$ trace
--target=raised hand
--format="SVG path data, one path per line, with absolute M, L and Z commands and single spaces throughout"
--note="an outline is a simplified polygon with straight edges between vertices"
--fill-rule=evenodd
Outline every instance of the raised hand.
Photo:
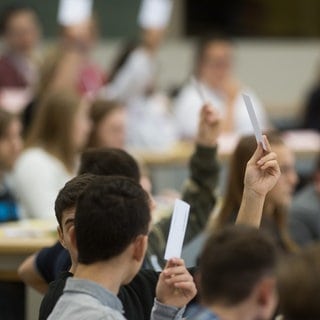
M 195 297 L 197 290 L 193 278 L 186 268 L 184 262 L 185 261 L 181 259 L 175 258 L 168 261 L 165 268 L 159 277 L 158 283 L 156 289 L 156 297 L 158 301 L 164 304 L 176 307 L 181 308 L 183 307 Z
M 197 144 L 204 146 L 208 146 L 209 147 L 217 145 L 217 140 L 221 131 L 220 125 L 221 119 L 217 112 L 211 105 L 207 104 L 202 107 L 200 114 L 200 119 L 198 127 L 198 132 L 196 140 Z
M 256 193 L 261 196 L 265 196 L 276 184 L 281 174 L 279 166 L 277 160 L 277 155 L 271 151 L 271 148 L 266 136 L 263 136 L 267 149 L 268 150 L 264 151 L 260 143 L 255 152 L 247 164 L 244 180 L 244 186 L 247 191 L 252 191 Z

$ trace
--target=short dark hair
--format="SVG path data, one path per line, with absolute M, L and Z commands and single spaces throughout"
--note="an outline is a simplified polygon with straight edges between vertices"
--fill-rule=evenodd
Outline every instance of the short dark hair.
M 76 206 L 76 203 L 80 195 L 87 186 L 94 180 L 96 176 L 92 174 L 84 174 L 76 177 L 67 182 L 63 188 L 59 192 L 55 202 L 55 215 L 60 227 L 62 228 L 62 218 L 64 210 L 70 209 Z
M 88 173 L 99 175 L 116 175 L 123 176 L 131 178 L 137 182 L 141 181 L 140 180 L 140 171 L 137 163 L 133 157 L 123 150 L 114 148 L 98 148 L 94 149 L 90 149 L 82 153 L 80 166 L 79 170 L 79 174 Z
M 37 12 L 36 11 L 33 7 L 26 4 L 16 3 L 9 5 L 3 9 L 0 15 L 0 35 L 4 35 L 7 30 L 8 25 L 12 17 L 23 12 L 28 12 L 32 13 L 36 16 L 37 16 Z
M 320 244 L 314 244 L 305 248 L 293 255 L 285 256 L 282 259 L 279 265 L 277 272 L 278 277 L 277 281 L 278 285 L 280 311 L 285 320 L 309 320 L 320 319 L 320 306 L 319 302 L 320 290 L 320 276 L 319 272 L 320 268 Z
M 204 303 L 211 304 L 221 300 L 227 305 L 234 305 L 240 303 L 248 297 L 256 284 L 263 276 L 275 273 L 277 256 L 275 246 L 270 237 L 260 230 L 247 226 L 230 226 L 215 232 L 208 239 L 200 258 L 200 292 Z
M 121 254 L 134 239 L 139 235 L 147 235 L 151 218 L 150 214 L 149 199 L 147 194 L 138 183 L 128 178 L 117 176 L 99 176 L 91 183 L 88 186 L 80 196 L 77 202 L 75 220 L 75 232 L 77 241 L 78 255 L 78 262 L 85 264 L 91 264 L 95 262 L 108 260 Z

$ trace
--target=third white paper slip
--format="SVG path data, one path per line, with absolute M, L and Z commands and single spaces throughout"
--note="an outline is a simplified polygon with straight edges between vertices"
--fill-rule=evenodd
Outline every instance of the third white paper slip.
M 184 239 L 189 216 L 190 206 L 189 204 L 181 200 L 177 199 L 175 202 L 174 211 L 172 215 L 170 228 L 164 257 L 167 261 L 172 258 L 180 258 Z
M 257 119 L 252 102 L 250 96 L 246 95 L 247 94 L 242 94 L 248 113 L 253 127 L 255 136 L 257 141 L 257 143 L 261 143 L 264 150 L 267 150 L 265 143 L 263 139 L 262 132 Z

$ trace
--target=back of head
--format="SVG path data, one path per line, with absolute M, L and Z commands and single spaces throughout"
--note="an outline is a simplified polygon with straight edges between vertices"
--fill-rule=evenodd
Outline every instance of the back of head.
M 75 147 L 73 146 L 72 133 L 75 116 L 81 105 L 81 97 L 75 93 L 68 90 L 60 90 L 47 92 L 45 97 L 42 99 L 37 107 L 36 113 L 29 133 L 26 140 L 26 148 L 30 147 L 39 146 L 58 157 L 66 166 L 68 168 L 72 168 L 74 159 Z
M 220 303 L 226 306 L 233 306 L 242 302 L 248 298 L 255 286 L 264 276 L 273 275 L 276 264 L 276 250 L 273 241 L 266 235 L 262 232 L 254 228 L 246 226 L 232 226 L 218 231 L 209 237 L 202 252 L 200 260 L 200 290 L 203 301 L 206 305 Z
M 140 235 L 147 235 L 151 218 L 150 213 L 148 196 L 139 184 L 128 178 L 115 176 L 99 176 L 88 186 L 78 199 L 76 210 L 75 227 L 79 262 L 83 264 L 91 264 L 97 262 L 106 261 L 118 256 Z
M 81 162 L 79 170 L 79 174 L 88 173 L 107 176 L 111 175 L 115 175 L 124 176 L 132 179 L 139 183 L 140 179 L 140 171 L 137 163 L 134 158 L 125 151 L 120 149 L 105 148 L 94 149 L 88 150 L 83 153 L 81 157 Z
M 246 167 L 247 163 L 255 151 L 257 147 L 257 143 L 254 135 L 249 135 L 247 136 L 243 136 L 239 141 L 232 155 L 230 162 L 228 175 L 228 179 L 226 187 L 224 200 L 223 205 L 218 217 L 217 222 L 218 226 L 224 225 L 230 221 L 231 215 L 238 211 L 240 207 L 244 186 L 244 179 Z M 280 136 L 277 132 L 271 132 L 266 135 L 271 145 L 282 145 L 283 142 Z
M 319 302 L 320 292 L 320 245 L 314 245 L 297 253 L 297 254 L 285 257 L 281 262 L 278 269 L 278 287 L 280 303 L 280 311 L 283 315 L 285 320 L 309 320 L 320 319 L 320 306 Z
M 77 176 L 67 182 L 63 188 L 59 192 L 55 202 L 55 212 L 56 218 L 61 228 L 62 228 L 62 218 L 64 211 L 75 207 L 79 196 L 90 183 L 93 182 L 96 176 L 92 174 L 84 174 Z

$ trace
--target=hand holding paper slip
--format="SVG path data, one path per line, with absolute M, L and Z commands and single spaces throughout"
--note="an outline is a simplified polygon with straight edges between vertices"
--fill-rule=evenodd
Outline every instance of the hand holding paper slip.
M 172 215 L 170 228 L 164 257 L 167 261 L 172 258 L 180 258 L 187 225 L 189 214 L 190 209 L 190 205 L 183 201 L 176 199 L 175 204 L 174 211 Z
M 255 136 L 257 141 L 257 143 L 261 143 L 264 150 L 267 151 L 267 147 L 266 146 L 263 138 L 261 129 L 258 123 L 258 122 L 254 109 L 250 96 L 246 95 L 247 94 L 242 94 L 251 122 L 253 127 Z

